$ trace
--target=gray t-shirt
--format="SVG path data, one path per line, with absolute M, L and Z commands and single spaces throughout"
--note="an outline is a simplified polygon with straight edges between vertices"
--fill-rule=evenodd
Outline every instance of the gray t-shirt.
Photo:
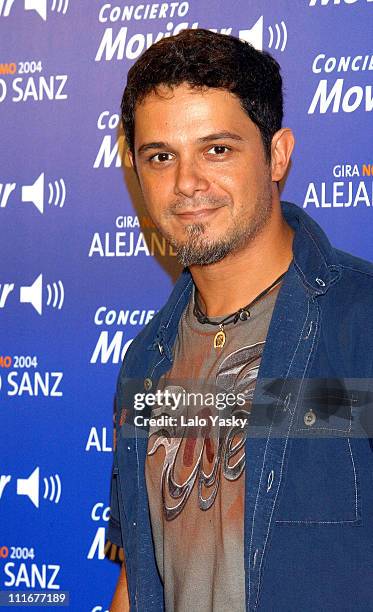
M 194 291 L 179 323 L 178 334 L 174 347 L 172 368 L 160 380 L 158 389 L 166 389 L 182 398 L 176 411 L 165 405 L 154 407 L 151 415 L 155 417 L 177 415 L 177 426 L 167 420 L 150 427 L 145 471 L 153 537 L 158 568 L 164 585 L 166 610 L 178 612 L 243 612 L 245 607 L 244 538 L 245 449 L 244 445 L 257 375 L 269 325 L 280 283 L 250 309 L 250 319 L 228 325 L 225 330 L 226 338 L 223 348 L 214 348 L 214 338 L 219 328 L 212 325 L 199 323 L 193 313 Z M 222 410 L 223 401 L 218 409 L 211 405 L 211 394 L 217 394 L 234 393 L 237 401 Z M 228 417 L 242 418 L 242 424 L 230 423 Z M 210 419 L 211 414 L 221 420 L 221 426 Z M 185 418 L 181 424 L 181 412 Z

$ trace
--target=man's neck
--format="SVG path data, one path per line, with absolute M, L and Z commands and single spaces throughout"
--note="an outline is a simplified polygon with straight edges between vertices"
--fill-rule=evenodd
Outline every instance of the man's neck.
M 199 295 L 199 303 L 205 313 L 210 317 L 216 317 L 229 314 L 248 304 L 259 294 L 276 280 L 281 274 L 287 270 L 292 259 L 292 245 L 294 233 L 283 217 L 279 203 L 274 206 L 272 216 L 266 226 L 253 242 L 238 252 L 229 255 L 215 264 L 204 266 L 190 266 L 190 270 Z

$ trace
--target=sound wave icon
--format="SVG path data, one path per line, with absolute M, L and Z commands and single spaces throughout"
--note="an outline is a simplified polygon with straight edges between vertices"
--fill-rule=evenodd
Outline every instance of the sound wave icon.
M 51 182 L 48 183 L 49 191 L 49 195 L 48 204 L 50 205 L 52 204 L 61 208 L 63 207 L 65 202 L 66 196 L 66 190 L 65 181 L 61 178 L 58 182 L 56 179 L 53 183 Z
M 62 487 L 60 478 L 58 474 L 53 475 L 49 476 L 49 480 L 44 477 L 43 480 L 45 489 L 43 499 L 47 499 L 56 504 L 60 501 Z
M 283 52 L 286 48 L 288 36 L 287 31 L 286 25 L 284 21 L 280 21 L 280 25 L 276 23 L 274 27 L 276 32 L 276 41 L 275 39 L 274 32 L 272 26 L 268 27 L 270 38 L 269 37 L 268 47 L 270 48 L 274 47 L 277 51 L 279 49 Z M 281 24 L 281 30 L 279 29 Z M 281 43 L 281 48 L 280 46 Z
M 55 12 L 66 14 L 69 4 L 69 0 L 52 0 L 51 12 L 52 11 L 57 11 Z M 58 5 L 57 7 L 57 3 L 58 1 Z
M 50 306 L 52 303 L 52 307 L 61 310 L 64 302 L 64 287 L 61 281 L 59 279 L 58 283 L 54 282 L 51 284 L 53 285 L 47 284 L 47 306 Z M 53 303 L 51 302 L 53 298 Z

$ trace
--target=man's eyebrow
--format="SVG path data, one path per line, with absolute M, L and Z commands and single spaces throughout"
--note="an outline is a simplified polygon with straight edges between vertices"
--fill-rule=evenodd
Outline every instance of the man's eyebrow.
M 228 131 L 224 131 L 220 132 L 212 133 L 197 139 L 197 142 L 203 143 L 212 141 L 214 140 L 229 139 L 243 142 L 244 139 L 238 134 Z M 173 148 L 166 142 L 158 141 L 160 142 L 155 142 L 145 143 L 138 148 L 138 154 L 151 150 L 165 149 L 170 150 Z
M 146 143 L 142 145 L 138 148 L 138 154 L 142 153 L 148 150 L 161 149 L 169 149 L 171 148 L 169 144 L 165 142 L 149 142 L 151 143 Z
M 209 134 L 198 139 L 198 142 L 208 142 L 213 140 L 228 139 L 239 141 L 243 141 L 244 140 L 240 135 L 233 132 L 227 131 L 221 131 L 223 132 L 218 132 Z

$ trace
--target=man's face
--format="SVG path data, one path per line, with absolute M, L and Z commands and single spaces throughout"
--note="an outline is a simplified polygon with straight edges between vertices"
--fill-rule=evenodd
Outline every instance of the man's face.
M 149 213 L 159 230 L 175 248 L 183 265 L 204 265 L 217 262 L 227 255 L 248 246 L 269 220 L 272 208 L 272 181 L 270 164 L 266 161 L 260 132 L 242 108 L 238 99 L 228 91 L 215 89 L 197 90 L 183 84 L 173 89 L 162 87 L 155 93 L 150 94 L 137 106 L 135 114 L 135 163 L 144 199 Z

